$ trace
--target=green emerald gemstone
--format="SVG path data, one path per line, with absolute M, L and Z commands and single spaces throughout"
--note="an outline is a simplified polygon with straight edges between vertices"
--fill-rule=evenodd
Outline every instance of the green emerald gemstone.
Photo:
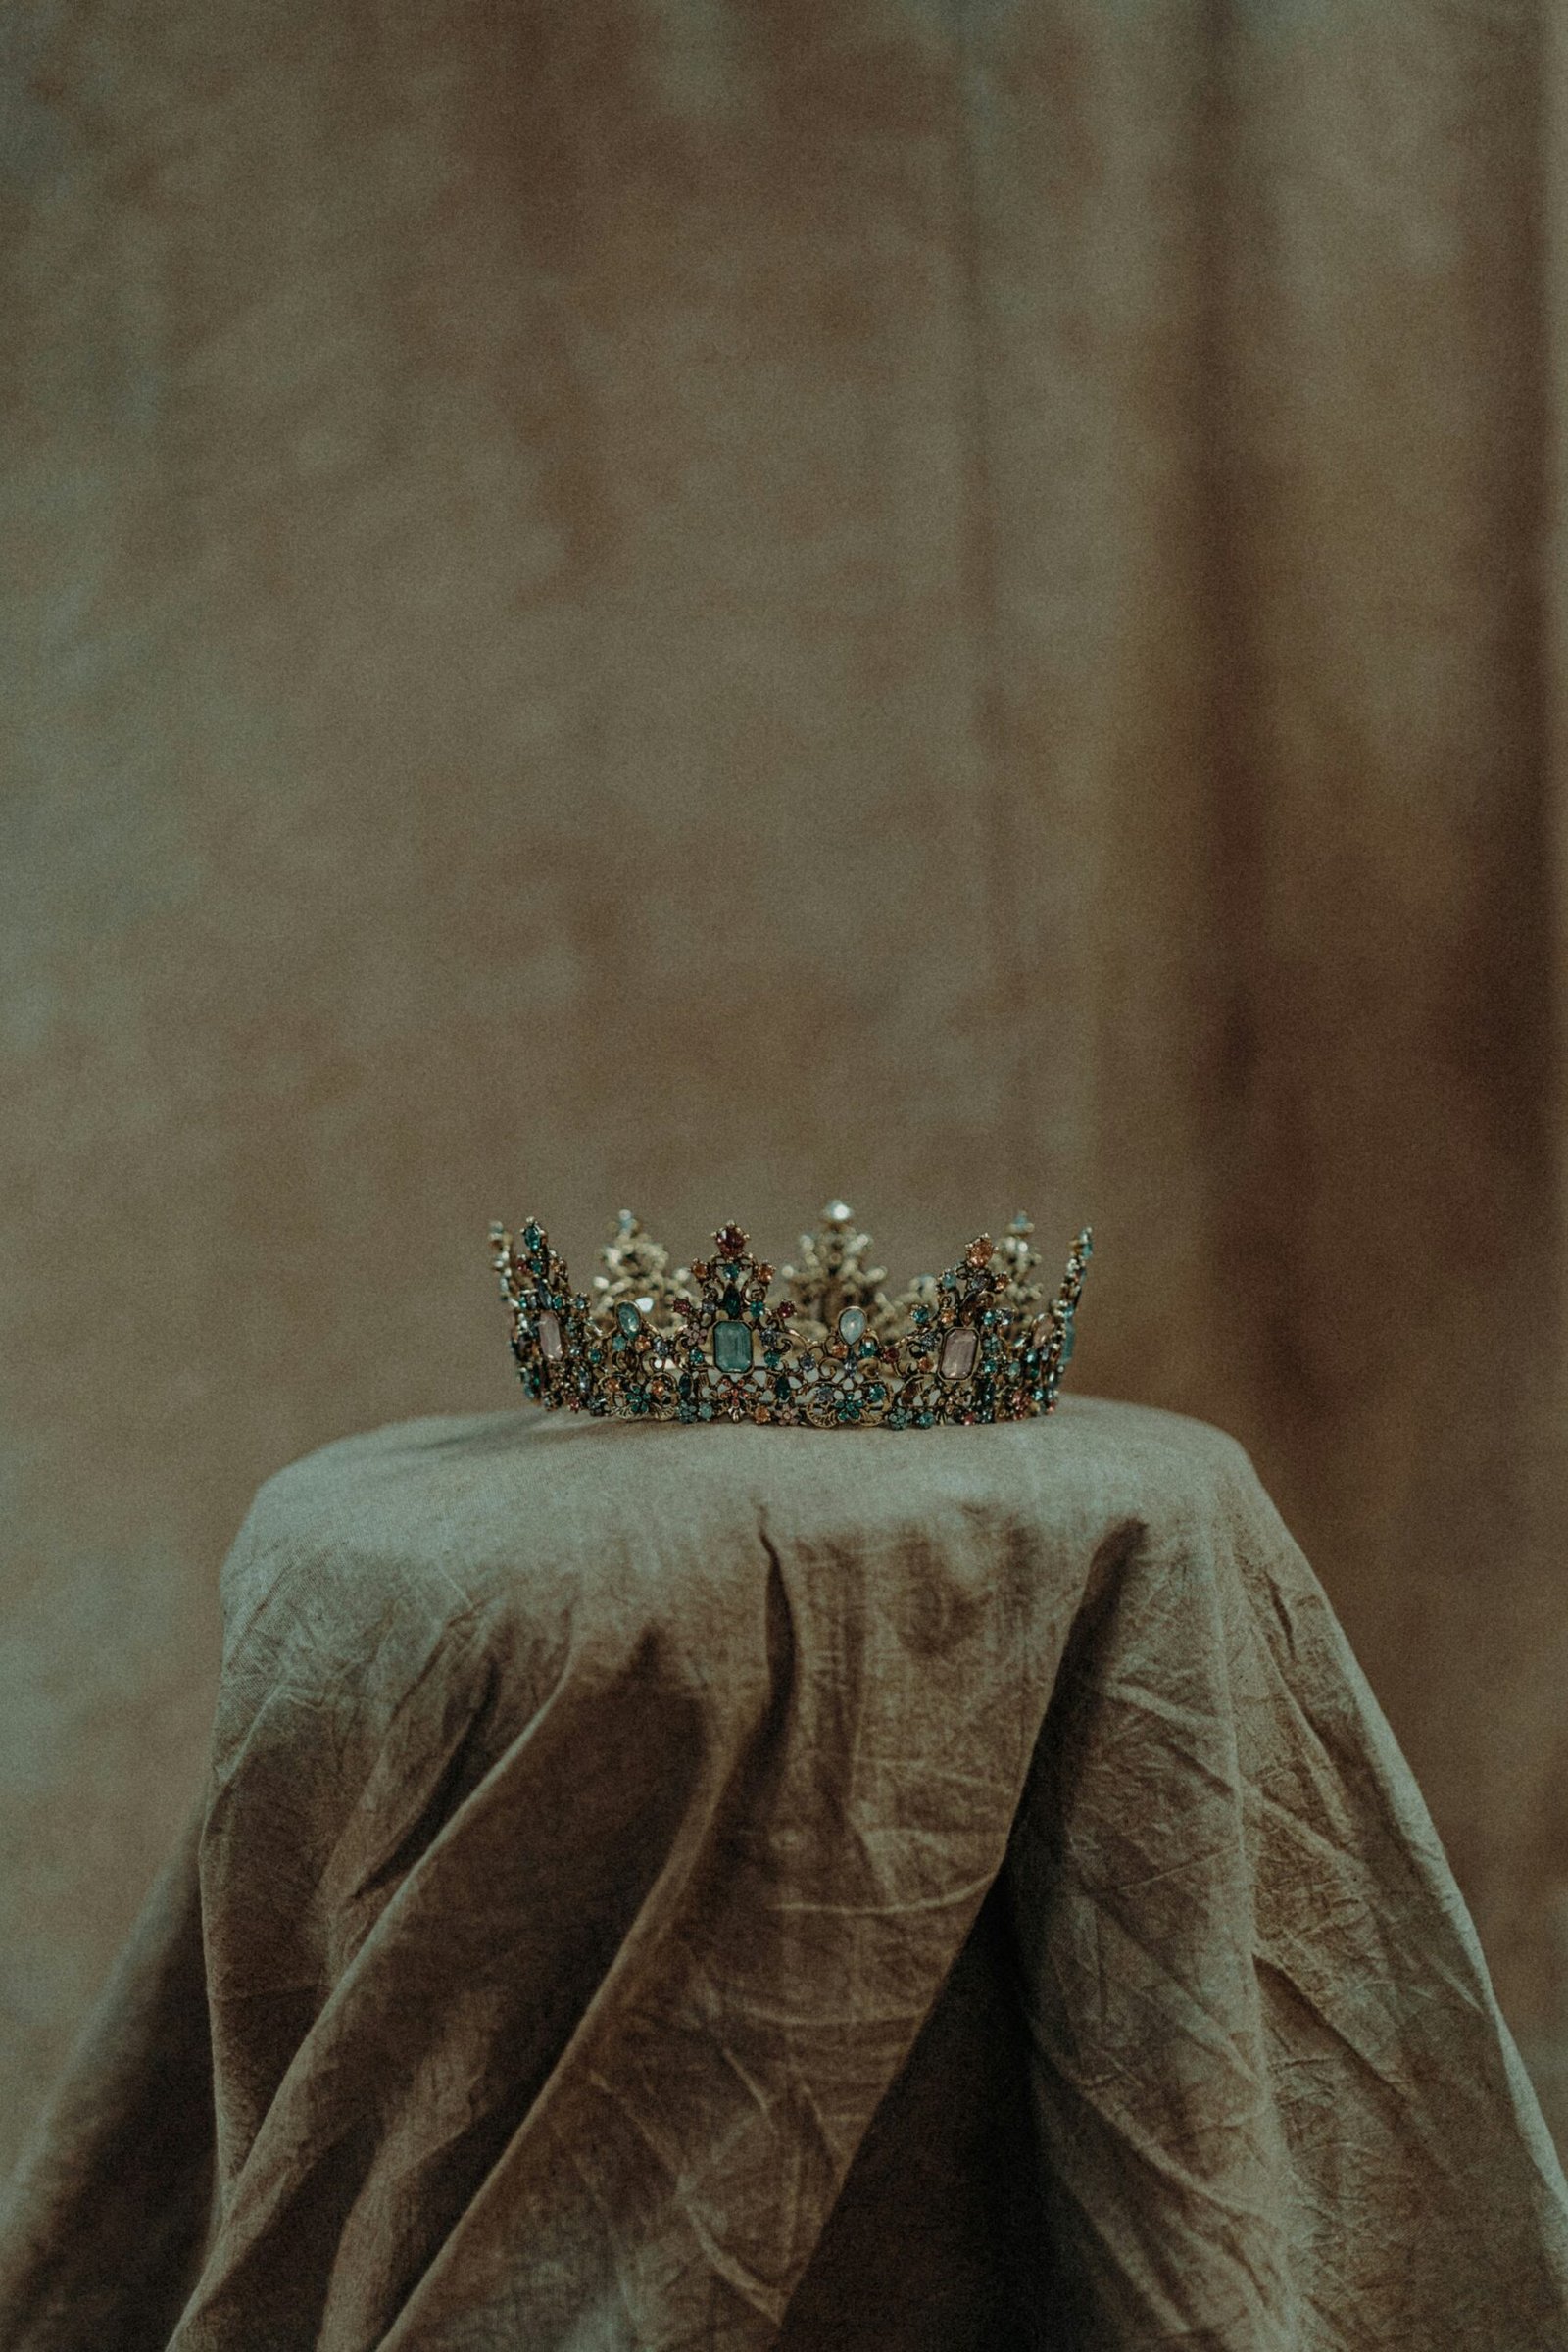
M 712 1330 L 712 1349 L 714 1365 L 721 1371 L 734 1374 L 749 1371 L 752 1363 L 753 1334 L 745 1323 L 732 1319 L 716 1321 Z

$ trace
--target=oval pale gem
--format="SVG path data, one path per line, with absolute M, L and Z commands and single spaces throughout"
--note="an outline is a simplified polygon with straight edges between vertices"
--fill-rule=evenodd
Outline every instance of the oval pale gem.
M 973 1369 L 978 1348 L 978 1333 L 972 1328 L 959 1325 L 950 1330 L 943 1345 L 939 1364 L 939 1373 L 944 1380 L 955 1382 L 966 1378 Z
M 623 1299 L 616 1307 L 616 1317 L 620 1330 L 628 1337 L 635 1337 L 641 1328 L 641 1318 L 637 1305 Z
M 563 1334 L 559 1318 L 554 1311 L 547 1309 L 540 1311 L 537 1317 L 537 1336 L 541 1354 L 548 1361 L 560 1360 L 564 1351 Z
M 862 1309 L 854 1306 L 844 1309 L 838 1319 L 837 1328 L 840 1338 L 853 1345 L 862 1337 L 866 1326 L 866 1316 Z
M 753 1359 L 753 1335 L 750 1327 L 743 1322 L 731 1319 L 715 1321 L 712 1330 L 713 1362 L 719 1370 L 731 1374 L 750 1371 Z

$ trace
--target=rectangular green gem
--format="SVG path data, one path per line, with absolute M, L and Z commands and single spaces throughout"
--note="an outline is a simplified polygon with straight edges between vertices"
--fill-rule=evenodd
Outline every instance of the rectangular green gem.
M 720 1320 L 714 1323 L 712 1334 L 713 1362 L 719 1370 L 730 1373 L 743 1373 L 751 1369 L 753 1341 L 751 1328 L 738 1320 Z

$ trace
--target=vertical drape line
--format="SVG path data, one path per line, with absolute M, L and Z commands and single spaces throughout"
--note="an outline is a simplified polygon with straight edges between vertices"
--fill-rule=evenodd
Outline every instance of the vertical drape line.
M 962 0 L 947 0 L 947 20 L 955 63 L 953 143 L 955 264 L 960 293 L 965 415 L 961 439 L 966 545 L 963 552 L 974 678 L 974 720 L 986 854 L 986 887 L 992 917 L 989 950 L 999 976 L 998 1021 L 993 1047 L 1002 1066 L 997 1127 L 1003 1146 L 1002 1166 L 994 1172 L 990 1191 L 1005 1190 L 1010 1206 L 1035 1190 L 1036 1171 L 1029 1165 L 1033 1126 L 1028 1097 L 1035 1054 L 1031 1025 L 1024 1018 L 1029 991 L 1020 954 L 1009 817 L 1014 788 L 1005 758 L 1006 723 L 1001 689 L 1001 604 L 996 517 L 998 489 L 989 386 L 996 381 L 998 361 L 986 298 L 983 209 L 976 142 L 984 116 L 985 75 L 970 31 L 975 11 Z
M 1555 1305 L 1560 1412 L 1568 1414 L 1568 1089 L 1563 1082 L 1568 1054 L 1568 794 L 1564 788 L 1568 734 L 1564 654 L 1568 646 L 1568 537 L 1563 509 L 1564 482 L 1568 477 L 1568 15 L 1552 0 L 1537 0 L 1538 96 L 1534 127 L 1537 169 L 1543 426 L 1537 486 L 1540 503 L 1540 637 L 1538 651 L 1542 809 L 1550 915 L 1550 952 L 1556 1081 L 1551 1135 L 1558 1288 Z
M 1199 0 L 1196 23 L 1206 65 L 1188 128 L 1195 233 L 1195 351 L 1191 434 L 1200 492 L 1193 573 L 1207 660 L 1209 904 L 1218 947 L 1220 1030 L 1212 1059 L 1214 1142 L 1210 1186 L 1210 1250 L 1216 1310 L 1225 1313 L 1243 1380 L 1291 1398 L 1293 1416 L 1315 1411 L 1308 1360 L 1293 1330 L 1289 1200 L 1259 1165 L 1267 1133 L 1262 1094 L 1275 991 L 1270 987 L 1268 903 L 1269 833 L 1264 751 L 1257 734 L 1261 662 L 1255 620 L 1267 512 L 1264 488 L 1250 461 L 1236 337 L 1243 308 L 1260 299 L 1259 271 L 1242 283 L 1243 256 L 1253 248 L 1241 42 L 1234 0 Z

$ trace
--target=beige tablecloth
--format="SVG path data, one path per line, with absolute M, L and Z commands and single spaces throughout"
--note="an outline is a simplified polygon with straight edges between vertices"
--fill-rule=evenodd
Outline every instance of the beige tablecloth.
M 326 1448 L 264 1487 L 224 1568 L 225 1654 L 208 1791 L 101 2004 L 24 2178 L 0 2259 L 3 2352 L 675 2352 L 675 2347 L 1241 2352 L 1560 2352 L 1568 2342 L 1568 2200 L 1427 1814 L 1319 1589 L 1238 1446 L 1211 1429 L 1148 1410 L 1075 1399 L 1044 1423 L 903 1435 L 578 1423 L 515 1413 L 407 1424 Z

